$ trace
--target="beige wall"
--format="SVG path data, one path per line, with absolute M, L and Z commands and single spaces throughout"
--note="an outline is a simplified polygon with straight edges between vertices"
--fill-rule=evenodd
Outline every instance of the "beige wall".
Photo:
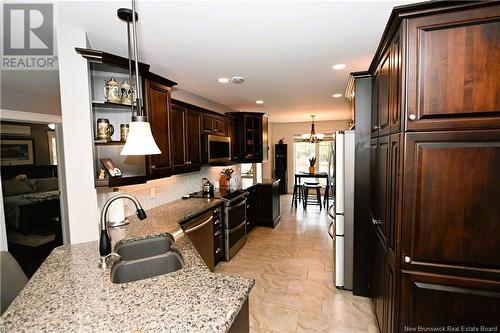
M 287 150 L 288 162 L 288 190 L 289 192 L 293 191 L 294 172 L 293 167 L 294 167 L 293 158 L 293 135 L 300 134 L 309 133 L 311 128 L 311 122 L 300 122 L 298 123 L 270 123 L 269 128 L 270 138 L 269 136 L 270 154 L 270 158 L 268 162 L 263 164 L 263 177 L 268 178 L 272 177 L 274 168 L 274 145 L 277 144 L 280 139 L 284 138 L 284 143 L 288 144 Z M 317 133 L 330 133 L 339 130 L 344 130 L 349 127 L 348 122 L 350 120 L 340 120 L 338 121 L 327 121 L 315 122 L 315 129 Z

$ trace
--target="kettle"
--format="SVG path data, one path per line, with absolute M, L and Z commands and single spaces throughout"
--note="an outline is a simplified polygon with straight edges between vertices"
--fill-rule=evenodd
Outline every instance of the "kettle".
M 202 190 L 203 194 L 212 195 L 213 195 L 214 191 L 214 184 L 211 182 L 206 178 L 202 178 Z

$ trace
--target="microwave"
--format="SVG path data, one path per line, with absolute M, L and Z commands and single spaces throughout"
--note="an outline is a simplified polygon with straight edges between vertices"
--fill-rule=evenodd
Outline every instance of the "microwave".
M 206 141 L 207 163 L 214 163 L 227 162 L 231 161 L 231 138 L 226 136 L 206 135 Z

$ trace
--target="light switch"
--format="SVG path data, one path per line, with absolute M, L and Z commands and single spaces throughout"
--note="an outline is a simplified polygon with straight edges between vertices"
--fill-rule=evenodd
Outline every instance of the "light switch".
M 153 199 L 156 197 L 156 188 L 152 187 L 150 190 L 150 198 Z

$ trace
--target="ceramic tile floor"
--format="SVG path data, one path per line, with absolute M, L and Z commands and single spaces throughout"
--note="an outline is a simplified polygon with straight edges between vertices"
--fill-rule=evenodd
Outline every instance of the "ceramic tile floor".
M 320 212 L 318 206 L 310 206 L 306 212 L 302 208 L 290 209 L 291 195 L 281 196 L 281 222 L 275 229 L 258 227 L 251 232 L 244 247 L 227 263 L 220 263 L 216 268 L 216 272 L 222 272 L 254 278 L 256 283 L 250 295 L 250 333 L 263 332 L 294 332 L 378 332 L 370 299 L 362 297 L 353 296 L 351 292 L 336 289 L 333 280 L 333 243 L 326 230 L 330 222 L 325 210 Z

